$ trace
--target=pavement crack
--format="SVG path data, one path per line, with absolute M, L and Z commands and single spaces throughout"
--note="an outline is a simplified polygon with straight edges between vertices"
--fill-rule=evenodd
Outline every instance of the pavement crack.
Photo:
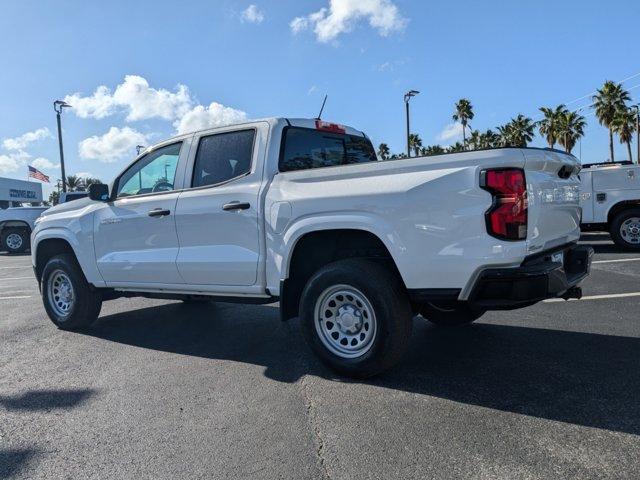
M 310 394 L 309 387 L 309 376 L 305 374 L 300 380 L 301 390 L 305 405 L 309 424 L 313 433 L 315 446 L 316 446 L 316 456 L 318 467 L 323 478 L 328 479 L 332 478 L 327 465 L 325 442 L 321 433 L 316 408 Z

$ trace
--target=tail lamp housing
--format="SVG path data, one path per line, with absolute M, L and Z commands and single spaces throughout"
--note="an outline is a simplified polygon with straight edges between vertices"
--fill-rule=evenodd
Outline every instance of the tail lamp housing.
M 481 171 L 480 180 L 480 186 L 491 193 L 493 201 L 491 206 L 485 215 L 487 231 L 490 235 L 501 240 L 516 241 L 526 240 L 527 236 L 528 212 L 528 203 L 525 174 L 522 169 L 509 168 L 507 169 L 489 169 Z

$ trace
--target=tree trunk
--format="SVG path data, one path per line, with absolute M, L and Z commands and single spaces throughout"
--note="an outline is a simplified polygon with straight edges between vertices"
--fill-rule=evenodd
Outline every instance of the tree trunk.
M 627 142 L 628 156 L 629 154 L 629 159 L 633 164 L 633 160 L 631 146 L 631 142 Z
M 613 162 L 615 161 L 614 156 L 613 137 L 613 132 L 611 128 L 609 128 L 609 139 L 610 157 L 610 161 Z
M 463 144 L 465 147 L 466 149 L 466 126 L 464 122 L 462 123 L 463 129 Z

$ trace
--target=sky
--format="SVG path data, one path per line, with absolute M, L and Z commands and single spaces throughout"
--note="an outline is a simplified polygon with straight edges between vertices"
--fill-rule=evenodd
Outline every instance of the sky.
M 471 126 L 482 131 L 505 123 L 520 113 L 539 120 L 539 107 L 566 103 L 572 110 L 590 105 L 590 95 L 606 80 L 622 81 L 636 104 L 640 99 L 640 56 L 637 51 L 640 4 L 637 0 L 539 0 L 533 3 L 508 0 L 459 0 L 455 2 L 428 0 L 250 0 L 139 1 L 1 0 L 0 9 L 0 176 L 26 179 L 27 165 L 34 165 L 55 180 L 60 177 L 53 99 L 64 99 L 73 106 L 62 115 L 66 174 L 91 175 L 109 183 L 135 156 L 135 145 L 147 146 L 184 131 L 271 116 L 316 117 L 325 94 L 329 95 L 323 118 L 365 130 L 376 146 L 383 141 L 397 154 L 405 149 L 403 93 L 412 88 L 422 92 L 411 101 L 412 131 L 419 134 L 425 145 L 455 143 L 461 130 L 451 119 L 457 99 L 469 98 L 476 112 Z M 573 152 L 585 163 L 608 160 L 608 134 L 588 108 L 582 111 L 588 122 L 584 140 Z M 616 160 L 627 159 L 626 147 L 615 140 Z M 546 146 L 538 134 L 532 145 Z

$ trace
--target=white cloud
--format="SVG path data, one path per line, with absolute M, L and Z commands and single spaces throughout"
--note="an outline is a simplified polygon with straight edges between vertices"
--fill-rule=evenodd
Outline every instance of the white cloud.
M 329 8 L 323 8 L 306 16 L 294 18 L 289 24 L 292 31 L 295 34 L 312 27 L 318 41 L 326 43 L 334 40 L 340 35 L 351 31 L 359 20 L 366 20 L 372 28 L 376 29 L 381 36 L 387 36 L 396 31 L 403 30 L 406 25 L 407 21 L 400 13 L 396 5 L 390 0 L 329 0 Z
M 157 118 L 172 120 L 179 118 L 192 108 L 194 101 L 187 87 L 179 84 L 174 92 L 163 89 L 157 89 L 150 87 L 146 79 L 137 75 L 126 75 L 123 83 L 118 85 L 113 93 L 106 85 L 99 86 L 91 96 L 85 98 L 79 93 L 65 96 L 65 101 L 72 105 L 72 110 L 79 118 L 93 118 L 100 119 L 121 112 L 126 112 L 126 121 L 133 121 Z
M 56 164 L 46 158 L 42 157 L 39 157 L 30 162 L 30 166 L 31 165 L 40 170 L 49 170 L 56 169 L 60 168 L 60 164 Z
M 26 166 L 28 161 L 31 157 L 29 154 L 23 151 L 17 151 L 19 152 L 0 155 L 0 173 L 5 174 L 15 172 L 21 168 Z M 26 169 L 25 171 L 25 177 L 26 175 Z
M 52 138 L 52 135 L 48 128 L 44 127 L 33 131 L 29 132 L 17 137 L 4 139 L 3 143 L 3 147 L 8 150 L 20 150 L 25 148 L 30 144 L 39 140 L 48 138 Z
M 207 107 L 202 105 L 198 105 L 188 112 L 179 120 L 173 123 L 179 133 L 185 133 L 198 130 L 217 127 L 244 121 L 248 118 L 245 112 L 213 102 Z
M 462 134 L 463 130 L 462 124 L 458 123 L 452 123 L 445 126 L 443 130 L 438 134 L 437 139 L 443 141 L 447 141 L 462 138 Z
M 124 157 L 134 158 L 135 154 L 135 149 L 136 145 L 147 143 L 147 136 L 129 127 L 125 127 L 121 129 L 117 127 L 111 127 L 108 132 L 100 136 L 96 135 L 82 140 L 79 144 L 79 154 L 82 159 L 97 160 L 106 163 L 113 163 Z
M 318 89 L 316 85 L 312 85 L 308 90 L 307 94 L 310 95 L 316 92 Z
M 243 23 L 246 22 L 258 24 L 262 22 L 265 17 L 264 12 L 259 9 L 255 4 L 250 4 L 241 14 L 241 20 Z

